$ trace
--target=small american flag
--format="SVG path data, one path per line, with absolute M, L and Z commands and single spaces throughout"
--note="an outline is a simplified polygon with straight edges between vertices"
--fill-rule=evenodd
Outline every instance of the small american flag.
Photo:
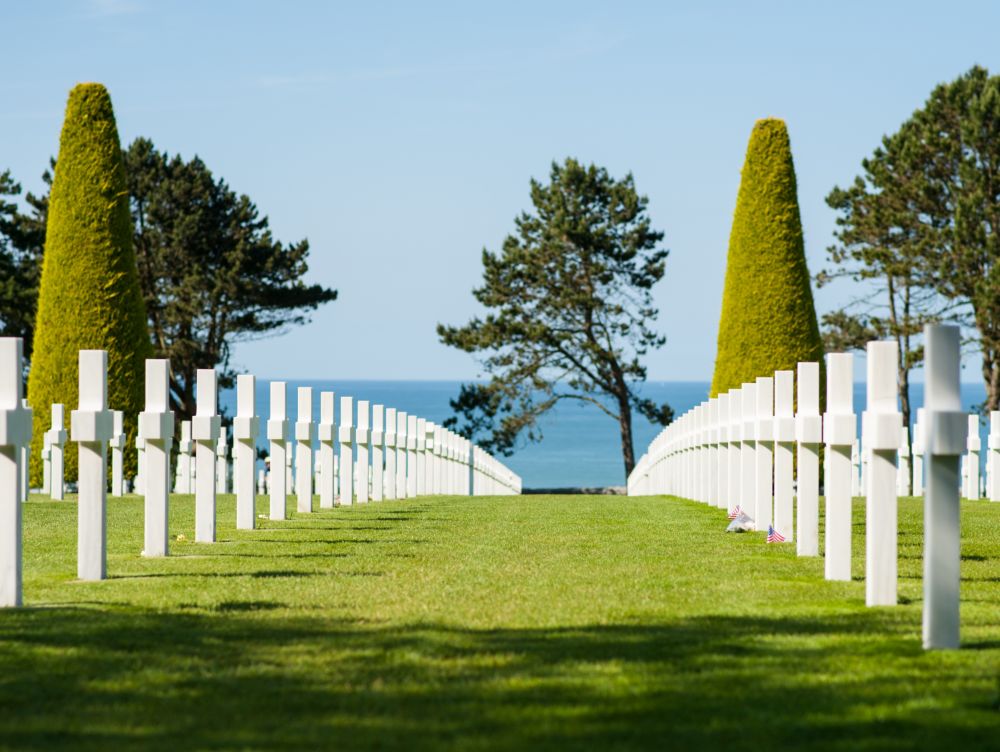
M 742 512 L 741 508 L 738 504 L 728 515 L 728 520 L 732 520 L 738 517 Z
M 767 543 L 785 542 L 785 537 L 773 528 L 773 526 L 769 526 L 767 537 Z

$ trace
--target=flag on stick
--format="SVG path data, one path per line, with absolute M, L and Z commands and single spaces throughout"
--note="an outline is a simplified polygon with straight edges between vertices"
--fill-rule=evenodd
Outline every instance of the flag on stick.
M 786 538 L 773 528 L 773 526 L 769 526 L 766 542 L 769 543 L 784 542 Z

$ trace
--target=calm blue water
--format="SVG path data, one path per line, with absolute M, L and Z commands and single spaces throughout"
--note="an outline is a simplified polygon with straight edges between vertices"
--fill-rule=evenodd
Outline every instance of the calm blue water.
M 624 485 L 624 474 L 617 423 L 593 406 L 566 400 L 541 421 L 543 439 L 540 443 L 521 446 L 511 458 L 500 458 L 523 478 L 525 488 Z M 297 414 L 297 386 L 314 387 L 313 405 L 314 421 L 319 419 L 319 391 L 334 391 L 337 395 L 337 418 L 339 423 L 339 396 L 345 395 L 405 411 L 438 423 L 450 416 L 449 399 L 458 394 L 459 382 L 443 381 L 288 381 L 289 401 L 288 415 L 293 419 Z M 657 402 L 669 401 L 677 416 L 706 399 L 709 382 L 648 382 L 641 387 L 643 395 Z M 634 441 L 637 460 L 659 429 L 640 416 L 634 415 Z M 962 385 L 963 406 L 970 409 L 984 400 L 985 392 L 982 383 Z M 257 412 L 265 419 L 269 412 L 269 382 L 257 381 Z M 235 390 L 228 390 L 220 396 L 221 406 L 229 416 L 235 414 Z M 923 384 L 910 386 L 914 420 L 917 408 L 923 404 Z M 859 413 L 865 408 L 865 386 L 855 384 L 855 411 Z M 981 429 L 985 448 L 987 427 L 983 425 Z M 266 446 L 262 426 L 260 446 Z

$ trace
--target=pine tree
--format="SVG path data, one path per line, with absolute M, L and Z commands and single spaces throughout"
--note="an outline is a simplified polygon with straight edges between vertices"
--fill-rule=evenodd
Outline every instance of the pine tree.
M 782 120 L 770 118 L 755 123 L 748 147 L 731 232 L 714 375 L 711 390 L 712 397 L 780 369 L 794 370 L 798 361 L 821 361 L 823 347 L 816 316 L 805 255 L 794 168 L 786 126 Z
M 132 243 L 132 224 L 124 167 L 110 95 L 102 84 L 78 84 L 69 95 L 49 205 L 32 361 L 28 384 L 28 397 L 34 410 L 31 484 L 38 485 L 41 478 L 40 453 L 44 430 L 49 428 L 51 403 L 66 403 L 68 413 L 78 404 L 78 351 L 82 349 L 104 349 L 108 351 L 108 406 L 124 411 L 128 447 L 133 447 L 143 399 L 144 362 L 152 353 Z M 75 451 L 66 451 L 66 479 L 75 479 L 77 468 Z M 126 474 L 135 473 L 135 452 L 125 450 Z

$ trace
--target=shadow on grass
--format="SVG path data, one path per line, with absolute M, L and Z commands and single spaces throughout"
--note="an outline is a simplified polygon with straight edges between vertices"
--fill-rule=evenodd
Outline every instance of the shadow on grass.
M 828 748 L 849 750 L 988 747 L 1000 726 L 994 697 L 977 696 L 926 661 L 916 640 L 888 614 L 870 613 L 812 619 L 705 617 L 660 624 L 564 628 L 473 630 L 428 623 L 389 627 L 339 619 L 281 616 L 279 602 L 230 600 L 196 613 L 154 613 L 132 609 L 48 608 L 0 612 L 0 745 L 20 749 L 198 748 L 339 749 L 595 748 L 714 749 Z M 835 645 L 843 665 L 894 665 L 891 671 L 868 670 L 867 680 L 824 663 Z M 913 703 L 914 686 L 920 687 L 925 701 Z M 929 707 L 925 699 L 936 692 L 940 702 Z

